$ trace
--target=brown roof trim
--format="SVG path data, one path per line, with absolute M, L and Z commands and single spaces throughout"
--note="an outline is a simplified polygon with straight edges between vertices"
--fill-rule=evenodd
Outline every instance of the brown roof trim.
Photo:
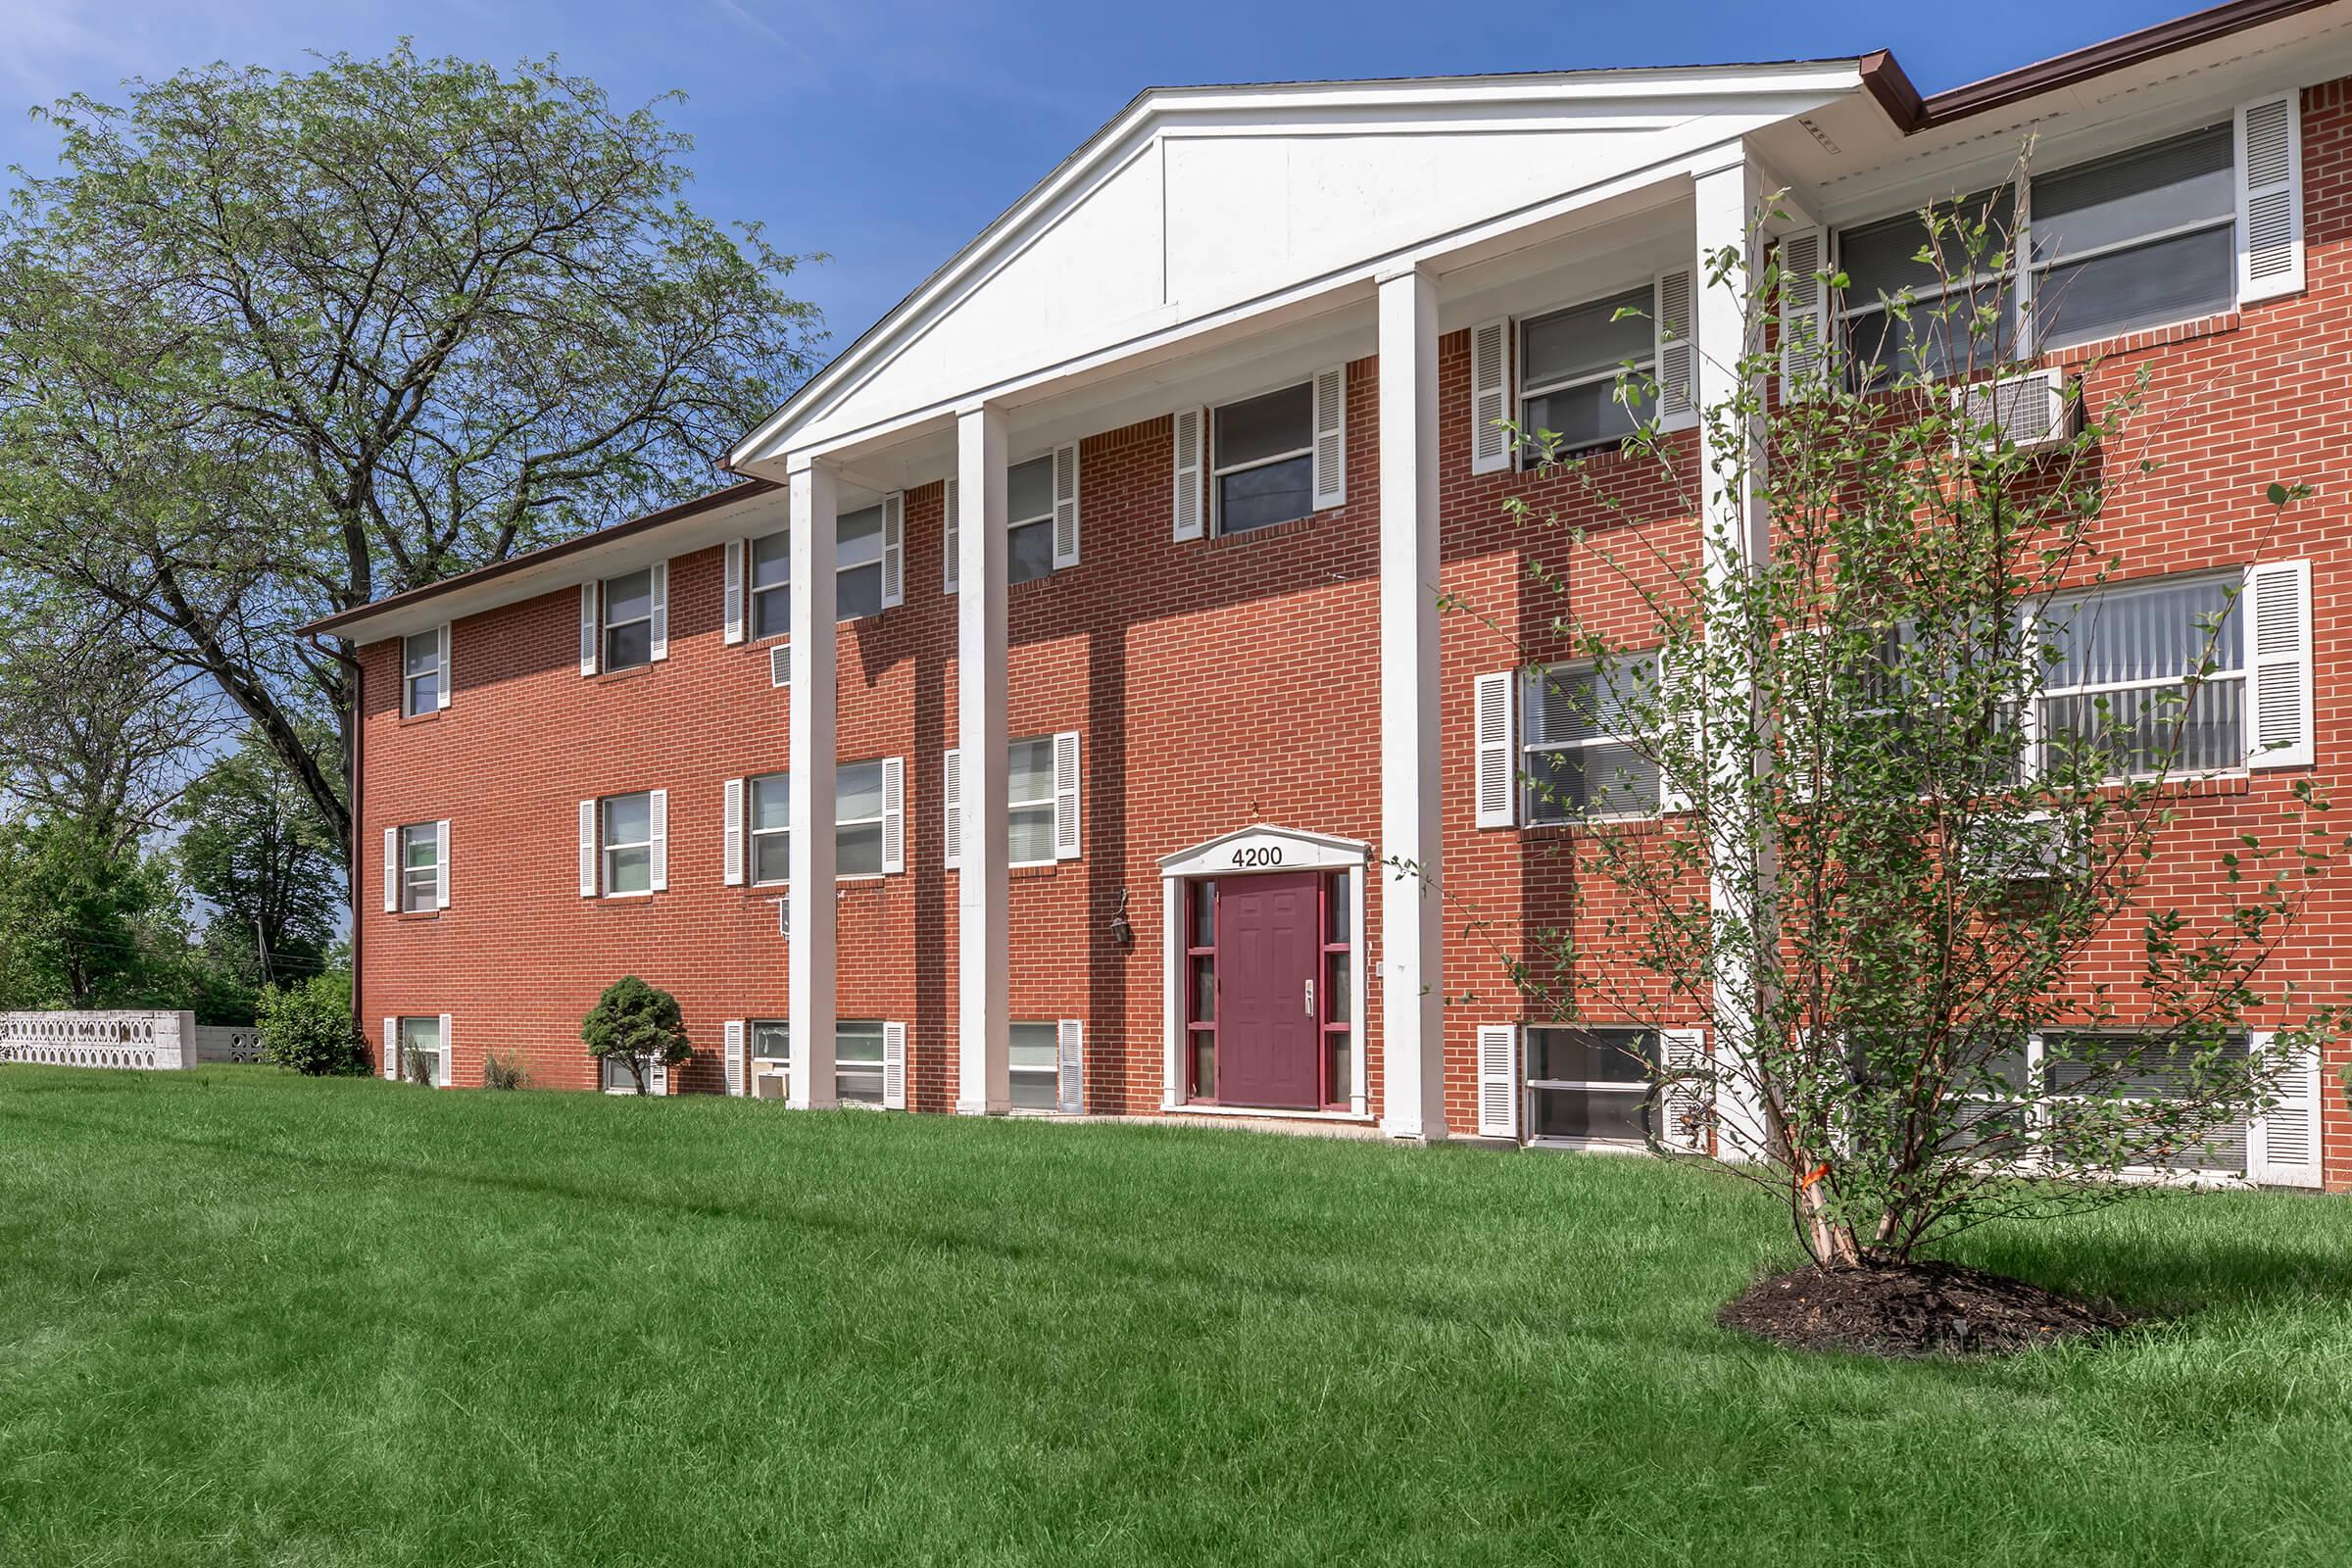
M 345 627 L 392 610 L 405 609 L 462 588 L 492 581 L 536 565 L 682 521 L 732 503 L 784 488 L 767 480 L 750 479 L 640 516 L 447 578 L 330 614 L 297 629 L 301 635 L 335 634 Z
M 1923 100 L 1885 50 L 1864 58 L 1863 81 L 1896 126 L 1908 134 L 2002 107 L 2161 56 L 2326 5 L 2333 0 L 2231 0 L 2220 5 L 1934 95 Z

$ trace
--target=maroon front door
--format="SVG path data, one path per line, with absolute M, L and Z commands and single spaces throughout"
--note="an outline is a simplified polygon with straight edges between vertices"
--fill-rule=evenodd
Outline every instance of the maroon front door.
M 1216 905 L 1217 1100 L 1228 1104 L 1313 1109 L 1321 1104 L 1319 1015 L 1313 991 L 1321 957 L 1319 877 L 1313 872 L 1234 876 L 1219 883 Z

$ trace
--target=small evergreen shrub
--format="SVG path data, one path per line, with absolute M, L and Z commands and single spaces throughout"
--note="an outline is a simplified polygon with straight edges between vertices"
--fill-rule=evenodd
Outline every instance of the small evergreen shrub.
M 650 1093 L 650 1069 L 656 1063 L 677 1065 L 691 1058 L 692 1051 L 682 1026 L 680 1006 L 673 996 L 634 976 L 625 976 L 607 989 L 582 1024 L 581 1037 L 596 1059 L 619 1058 L 627 1063 L 641 1096 Z
M 291 987 L 270 987 L 262 992 L 257 1008 L 264 1060 L 310 1076 L 368 1075 L 371 1070 L 366 1036 L 357 1028 L 352 1015 L 349 976 L 331 971 Z

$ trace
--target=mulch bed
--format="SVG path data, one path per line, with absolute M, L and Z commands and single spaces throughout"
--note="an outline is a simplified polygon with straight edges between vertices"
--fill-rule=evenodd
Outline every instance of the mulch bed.
M 1857 1352 L 1898 1358 L 1999 1355 L 2072 1338 L 2107 1333 L 2131 1323 L 2132 1316 L 2111 1303 L 2069 1297 L 2015 1279 L 1941 1261 L 1832 1270 L 1808 1267 L 1762 1281 L 1719 1310 L 1718 1324 L 1794 1348 Z

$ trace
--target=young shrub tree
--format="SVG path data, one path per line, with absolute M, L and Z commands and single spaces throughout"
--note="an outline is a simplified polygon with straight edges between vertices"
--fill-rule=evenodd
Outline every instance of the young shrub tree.
M 1535 544 L 1523 593 L 1558 595 L 1518 678 L 1550 740 L 1604 736 L 1610 745 L 1525 752 L 1521 797 L 1575 825 L 1527 849 L 1563 859 L 1564 916 L 1494 943 L 1533 1012 L 1558 1021 L 1706 1030 L 1652 1064 L 1651 1137 L 1660 1147 L 1711 1157 L 1777 1192 L 1818 1265 L 1895 1264 L 1977 1224 L 2122 1199 L 2128 1170 L 2207 1170 L 2239 1157 L 2219 1143 L 2310 1075 L 2339 1013 L 2262 980 L 2334 852 L 2309 775 L 2296 775 L 2257 836 L 2241 801 L 2207 802 L 2208 780 L 2263 765 L 2247 651 L 2270 603 L 2243 604 L 2236 580 L 2186 579 L 2132 601 L 2100 596 L 2126 573 L 2116 504 L 2156 471 L 2150 439 L 2198 405 L 2163 406 L 2145 374 L 2095 408 L 2067 380 L 2072 435 L 2024 441 L 2024 411 L 1959 391 L 2021 368 L 1998 287 L 2016 248 L 1991 203 L 1921 214 L 1931 283 L 1885 303 L 1886 341 L 1870 360 L 1777 304 L 1846 286 L 1834 271 L 1784 277 L 1760 235 L 1706 259 L 1702 286 L 1738 297 L 1740 341 L 1699 341 L 1718 394 L 1667 430 L 1657 378 L 1627 370 L 1618 394 L 1642 419 L 1622 458 L 1561 461 L 1546 431 L 1518 431 L 1574 499 L 1544 511 L 1510 504 Z M 2306 492 L 2275 482 L 2266 496 L 2211 496 L 2216 513 L 2276 527 Z M 1567 584 L 1640 605 L 1637 631 L 1580 621 Z M 1499 929 L 1472 907 L 1470 932 Z
M 365 1076 L 370 1071 L 366 1039 L 353 1020 L 348 973 L 332 972 L 317 975 L 297 985 L 264 989 L 258 1009 L 264 1060 L 312 1076 L 348 1075 Z
M 617 1057 L 629 1067 L 639 1095 L 650 1095 L 650 1072 L 655 1062 L 673 1067 L 691 1058 L 692 1050 L 682 1025 L 679 1004 L 672 995 L 634 976 L 625 976 L 609 987 L 584 1021 L 580 1032 L 591 1056 L 601 1061 Z

